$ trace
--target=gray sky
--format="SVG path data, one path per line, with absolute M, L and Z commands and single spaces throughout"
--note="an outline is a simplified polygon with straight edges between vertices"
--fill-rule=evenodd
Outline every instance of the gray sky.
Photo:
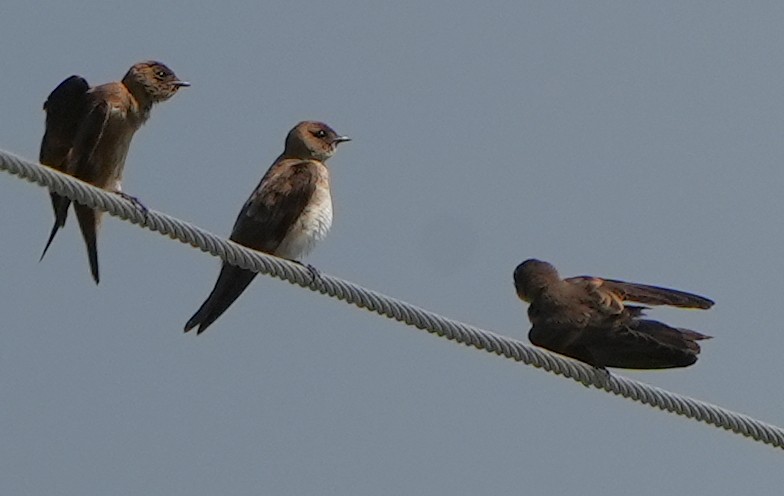
M 784 178 L 783 4 L 779 2 L 578 2 L 287 2 L 274 6 L 245 1 L 196 6 L 194 2 L 28 2 L 4 0 L 0 58 L 0 147 L 36 159 L 43 128 L 42 101 L 61 80 L 76 72 L 95 84 L 119 79 L 133 62 L 155 57 L 194 84 L 157 108 L 133 141 L 123 188 L 150 206 L 226 236 L 245 198 L 281 149 L 286 132 L 301 119 L 320 119 L 353 138 L 331 161 L 335 210 L 334 229 L 308 260 L 322 270 L 463 321 L 525 340 L 529 324 L 512 288 L 512 269 L 529 256 L 551 261 L 566 275 L 591 274 L 670 286 L 705 294 L 718 302 L 710 312 L 655 310 L 651 316 L 713 335 L 696 366 L 684 370 L 620 373 L 784 426 L 784 403 L 779 385 L 784 334 L 779 321 L 784 244 L 782 185 Z M 784 481 L 780 451 L 431 336 L 279 281 L 261 276 L 203 336 L 184 335 L 181 328 L 210 291 L 218 271 L 217 259 L 108 217 L 99 236 L 102 283 L 92 283 L 82 241 L 73 217 L 42 263 L 36 263 L 54 218 L 45 190 L 2 174 L 0 192 L 2 331 L 0 335 L 0 491 L 4 494 L 292 495 L 505 494 L 775 494 Z

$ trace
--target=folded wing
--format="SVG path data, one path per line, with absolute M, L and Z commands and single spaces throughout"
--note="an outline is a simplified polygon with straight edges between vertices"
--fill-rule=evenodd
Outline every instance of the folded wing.
M 273 254 L 285 237 L 288 231 L 304 211 L 316 188 L 317 177 L 312 164 L 306 161 L 284 161 L 277 163 L 269 170 L 243 207 L 235 223 L 230 239 L 238 243 L 254 249 Z M 210 295 L 197 311 L 185 325 L 185 333 L 198 326 L 197 335 L 205 331 L 218 317 L 222 315 L 247 287 L 257 274 L 254 272 L 224 263 L 217 281 Z
M 74 146 L 77 134 L 87 112 L 87 93 L 89 86 L 85 79 L 74 75 L 61 82 L 50 94 L 43 106 L 46 113 L 46 127 L 39 153 L 39 162 L 62 172 L 67 172 L 69 153 Z M 67 198 L 51 191 L 50 196 L 55 216 L 55 222 L 41 257 L 43 259 L 57 232 L 65 223 L 70 202 Z

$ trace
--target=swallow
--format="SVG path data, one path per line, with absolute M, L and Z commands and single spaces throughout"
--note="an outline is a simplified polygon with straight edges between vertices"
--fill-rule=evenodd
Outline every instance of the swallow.
M 561 279 L 555 267 L 546 262 L 529 258 L 514 270 L 514 283 L 518 297 L 529 304 L 528 315 L 532 325 L 528 338 L 533 344 L 586 363 L 604 371 L 606 367 L 633 369 L 659 369 L 685 367 L 694 364 L 700 351 L 699 341 L 712 337 L 692 330 L 672 327 L 661 322 L 642 318 L 647 306 L 626 305 L 627 301 L 651 305 L 666 305 L 683 308 L 709 309 L 714 302 L 702 296 L 667 288 L 587 276 L 581 276 Z
M 309 253 L 317 242 L 324 238 L 331 226 L 333 215 L 329 174 L 325 162 L 335 153 L 337 145 L 351 139 L 337 133 L 323 122 L 305 121 L 297 124 L 287 135 L 283 152 L 273 163 L 243 206 L 233 227 L 230 239 L 247 247 L 299 263 L 298 259 Z M 185 333 L 198 326 L 197 334 L 204 332 L 239 296 L 256 276 L 256 272 L 236 267 L 224 262 L 213 290 L 198 310 L 185 325 Z
M 46 125 L 38 160 L 43 164 L 78 178 L 95 186 L 118 194 L 142 207 L 137 199 L 121 191 L 121 180 L 126 158 L 133 135 L 148 120 L 153 104 L 170 99 L 181 87 L 191 86 L 188 82 L 179 80 L 171 69 L 162 63 L 153 60 L 134 64 L 120 82 L 112 82 L 91 88 L 84 78 L 74 75 L 61 82 L 49 95 L 43 107 L 46 114 Z M 90 268 L 94 281 L 100 283 L 96 239 L 102 213 L 82 205 L 74 204 L 76 215 L 87 249 Z M 52 191 L 50 195 L 55 217 L 55 222 L 40 259 L 44 257 L 59 229 L 64 227 L 71 200 Z

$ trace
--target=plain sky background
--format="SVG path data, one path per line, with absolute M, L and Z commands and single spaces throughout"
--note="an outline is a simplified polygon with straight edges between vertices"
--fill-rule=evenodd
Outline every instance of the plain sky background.
M 529 325 L 512 287 L 512 270 L 530 256 L 552 261 L 564 275 L 590 274 L 670 286 L 705 294 L 718 302 L 710 312 L 654 310 L 651 316 L 710 334 L 697 365 L 682 370 L 619 373 L 784 426 L 782 292 L 784 269 L 784 37 L 783 2 L 518 2 L 185 2 L 38 2 L 3 0 L 0 36 L 0 147 L 35 160 L 43 130 L 42 101 L 63 78 L 78 73 L 94 84 L 118 80 L 135 61 L 158 58 L 194 85 L 158 107 L 135 138 L 127 161 L 124 188 L 149 206 L 226 236 L 243 202 L 281 149 L 286 132 L 301 119 L 319 119 L 353 138 L 330 161 L 336 217 L 330 234 L 307 260 L 319 269 L 457 319 L 525 341 Z M 0 312 L 0 493 L 7 495 L 306 495 L 635 494 L 779 494 L 784 480 L 781 451 L 435 337 L 277 280 L 261 276 L 203 336 L 184 335 L 181 328 L 213 287 L 220 262 L 193 249 L 107 216 L 99 236 L 102 283 L 94 286 L 74 216 L 41 264 L 37 261 L 54 219 L 46 190 L 0 174 Z

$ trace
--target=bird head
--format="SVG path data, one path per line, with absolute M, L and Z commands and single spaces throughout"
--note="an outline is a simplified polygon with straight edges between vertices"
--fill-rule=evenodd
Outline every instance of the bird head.
M 324 161 L 331 157 L 335 152 L 338 144 L 351 140 L 346 136 L 342 136 L 337 133 L 330 127 L 322 122 L 312 121 L 303 121 L 296 125 L 289 133 L 286 139 L 284 156 L 307 160 L 311 159 Z
M 138 93 L 133 90 L 138 88 L 143 92 L 146 99 L 153 103 L 161 102 L 169 99 L 182 87 L 191 86 L 188 82 L 179 80 L 172 70 L 162 63 L 155 61 L 145 61 L 133 65 L 126 74 L 123 79 L 123 83 L 133 92 L 138 95 Z
M 535 259 L 528 259 L 517 266 L 514 272 L 514 282 L 517 295 L 520 299 L 529 303 L 551 284 L 560 280 L 560 276 L 554 266 L 546 262 Z

